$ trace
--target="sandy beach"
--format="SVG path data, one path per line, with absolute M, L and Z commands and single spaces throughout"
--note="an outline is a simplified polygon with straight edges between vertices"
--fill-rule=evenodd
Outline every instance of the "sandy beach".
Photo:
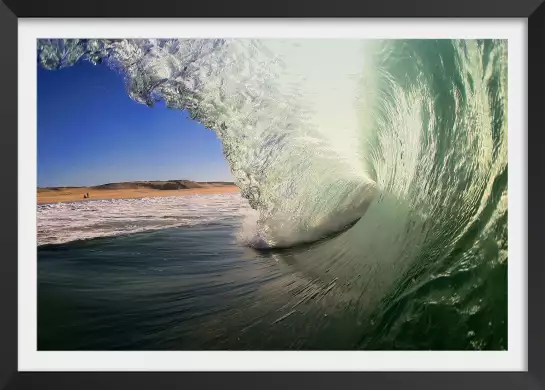
M 238 192 L 239 188 L 234 185 L 222 185 L 218 186 L 211 186 L 199 188 L 193 188 L 170 190 L 162 190 L 146 188 L 108 189 L 100 189 L 85 187 L 72 188 L 40 189 L 37 193 L 37 204 L 79 201 L 85 201 L 101 199 L 124 199 L 135 198 L 158 197 L 178 196 L 198 194 L 216 194 L 232 192 Z M 89 193 L 89 198 L 84 199 L 84 193 Z

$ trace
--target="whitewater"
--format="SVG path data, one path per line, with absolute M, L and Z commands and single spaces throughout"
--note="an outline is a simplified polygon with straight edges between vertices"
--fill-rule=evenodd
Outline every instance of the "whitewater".
M 243 218 L 253 213 L 247 202 L 238 194 L 225 194 L 221 195 L 191 195 L 129 199 L 95 200 L 37 205 L 37 245 L 58 244 L 101 237 L 111 237 L 161 229 L 177 227 L 191 227 L 199 224 L 208 225 L 228 219 Z

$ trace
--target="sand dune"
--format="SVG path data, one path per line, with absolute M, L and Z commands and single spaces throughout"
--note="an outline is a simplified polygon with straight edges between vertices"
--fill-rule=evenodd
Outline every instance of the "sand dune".
M 101 199 L 119 199 L 174 196 L 197 194 L 213 194 L 229 192 L 238 192 L 239 188 L 232 183 L 228 182 L 197 182 L 186 180 L 172 180 L 168 181 L 144 181 L 134 182 L 112 183 L 90 187 L 59 187 L 37 188 L 37 204 L 64 202 L 83 201 Z M 89 193 L 89 199 L 84 199 L 84 193 Z

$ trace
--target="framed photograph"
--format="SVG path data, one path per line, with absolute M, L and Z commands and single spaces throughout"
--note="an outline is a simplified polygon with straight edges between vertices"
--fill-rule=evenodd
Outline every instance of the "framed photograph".
M 176 4 L 160 1 L 145 5 L 98 1 L 88 4 L 4 0 L 0 7 L 1 42 L 4 53 L 1 63 L 4 192 L 1 197 L 4 257 L 0 264 L 0 389 L 64 388 L 68 389 L 245 386 L 332 387 L 336 386 L 439 389 L 544 389 L 543 280 L 545 273 L 539 254 L 530 252 L 529 239 L 541 240 L 542 152 L 529 153 L 528 145 L 542 146 L 543 59 L 545 6 L 534 0 L 498 4 L 485 0 L 448 4 L 387 2 L 361 4 L 313 2 L 261 4 L 253 2 Z M 529 211 L 529 178 L 533 177 L 534 212 Z

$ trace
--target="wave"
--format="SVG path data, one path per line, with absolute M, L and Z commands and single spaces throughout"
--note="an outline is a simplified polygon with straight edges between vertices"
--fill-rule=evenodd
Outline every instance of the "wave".
M 319 251 L 285 254 L 310 273 L 335 276 L 338 283 L 357 295 L 358 307 L 375 307 L 376 335 L 388 328 L 393 341 L 401 323 L 411 327 L 410 314 L 421 309 L 414 307 L 396 311 L 407 296 L 422 297 L 421 305 L 455 305 L 470 296 L 466 286 L 484 286 L 487 272 L 507 263 L 507 42 L 499 40 L 400 40 L 380 41 L 338 40 L 160 39 L 38 40 L 38 61 L 44 68 L 59 69 L 85 59 L 95 63 L 102 62 L 124 75 L 129 96 L 137 102 L 151 106 L 162 99 L 171 108 L 183 110 L 217 134 L 240 191 L 255 211 L 255 223 L 242 234 L 251 245 L 279 248 L 317 240 L 354 225 L 340 235 L 319 244 Z M 446 302 L 445 297 L 422 291 L 441 278 L 454 278 L 468 272 L 480 276 L 474 281 L 440 287 L 458 297 L 456 302 Z M 368 348 L 375 339 L 370 332 L 360 344 Z M 506 291 L 506 281 L 502 281 L 499 291 Z M 497 315 L 503 320 L 507 308 Z

